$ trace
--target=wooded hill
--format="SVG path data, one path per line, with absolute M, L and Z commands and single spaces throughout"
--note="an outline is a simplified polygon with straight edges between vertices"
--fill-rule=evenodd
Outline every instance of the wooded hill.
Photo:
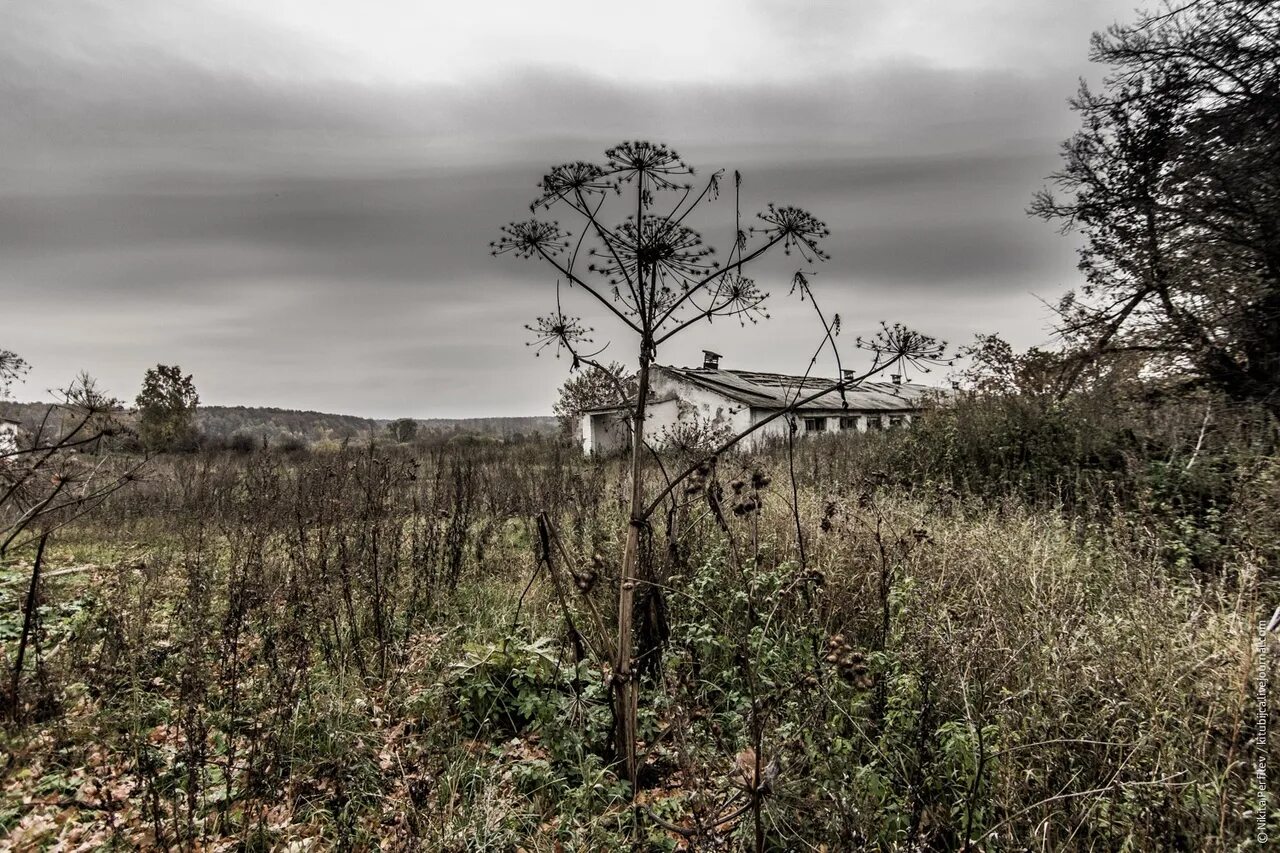
M 201 435 L 213 440 L 225 440 L 238 434 L 272 442 L 289 435 L 310 443 L 320 441 L 362 440 L 384 432 L 390 420 L 365 418 L 357 416 L 267 407 L 223 406 L 200 406 L 195 420 Z M 418 419 L 419 434 L 447 433 L 505 438 L 553 433 L 557 427 L 554 417 L 528 416 L 453 419 L 447 418 Z M 35 427 L 44 416 L 48 403 L 0 401 L 0 416 L 19 420 L 29 429 Z

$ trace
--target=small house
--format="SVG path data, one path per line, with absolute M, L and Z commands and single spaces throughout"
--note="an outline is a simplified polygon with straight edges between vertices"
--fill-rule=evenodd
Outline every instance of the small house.
M 793 421 L 798 432 L 807 435 L 848 431 L 867 432 L 908 426 L 940 392 L 934 387 L 903 382 L 901 375 L 893 375 L 890 382 L 863 382 L 842 392 L 832 390 L 798 406 L 794 412 L 781 418 L 776 416 L 799 400 L 836 385 L 837 379 L 721 369 L 719 354 L 707 351 L 701 369 L 653 365 L 650 376 L 651 387 L 644 425 L 644 437 L 653 446 L 716 444 L 770 417 L 774 418 L 746 439 L 747 448 L 787 435 Z M 612 453 L 630 445 L 632 403 L 589 410 L 581 418 L 581 442 L 585 453 Z
M 19 421 L 4 417 L 0 417 L 0 455 L 5 455 L 15 453 L 18 449 L 18 432 L 21 425 Z

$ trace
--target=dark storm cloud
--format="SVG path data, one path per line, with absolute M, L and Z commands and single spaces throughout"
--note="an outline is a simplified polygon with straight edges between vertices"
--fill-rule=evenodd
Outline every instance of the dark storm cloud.
M 743 168 L 747 209 L 778 200 L 808 206 L 832 225 L 832 260 L 819 278 L 837 310 L 848 300 L 960 332 L 957 316 L 1001 298 L 1025 300 L 1026 310 L 999 318 L 1015 340 L 1041 340 L 1042 311 L 1027 292 L 1053 294 L 1071 279 L 1071 245 L 1022 213 L 1030 194 L 1055 166 L 1056 143 L 1073 124 L 1063 105 L 1073 74 L 1064 71 L 946 70 L 898 61 L 870 73 L 775 85 L 625 86 L 576 73 L 533 68 L 459 86 L 391 85 L 264 75 L 189 63 L 173 53 L 123 50 L 89 57 L 29 38 L 17 27 L 0 36 L 0 241 L 6 341 L 41 369 L 34 387 L 89 367 L 123 395 L 155 361 L 177 361 L 196 373 L 206 400 L 315 407 L 379 415 L 528 413 L 545 410 L 564 367 L 528 358 L 521 324 L 549 304 L 551 280 L 531 266 L 487 256 L 487 244 L 502 222 L 522 216 L 543 168 L 554 161 L 593 157 L 620 137 L 657 137 L 675 144 L 696 166 Z M 791 369 L 804 359 L 789 328 L 753 345 L 752 366 Z M 772 265 L 774 292 L 785 292 L 786 265 Z M 983 309 L 968 332 L 991 330 Z

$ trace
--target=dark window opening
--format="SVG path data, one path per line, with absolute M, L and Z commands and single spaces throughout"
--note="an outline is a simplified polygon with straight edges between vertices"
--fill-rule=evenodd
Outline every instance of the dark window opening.
M 809 417 L 804 419 L 805 432 L 821 432 L 826 430 L 826 418 L 816 417 Z
M 840 430 L 848 430 L 857 429 L 858 423 L 858 417 L 840 417 Z

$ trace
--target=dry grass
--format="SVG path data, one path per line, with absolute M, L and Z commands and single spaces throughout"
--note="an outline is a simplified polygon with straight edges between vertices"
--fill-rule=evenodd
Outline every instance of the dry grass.
M 978 497 L 869 470 L 873 446 L 831 443 L 799 458 L 798 512 L 793 512 L 785 453 L 724 461 L 705 489 L 677 508 L 653 536 L 645 624 L 669 640 L 644 686 L 640 726 L 646 744 L 640 829 L 611 765 L 609 694 L 589 653 L 578 660 L 550 579 L 536 567 L 532 514 L 546 508 L 578 568 L 605 556 L 594 591 L 568 598 L 569 612 L 589 643 L 594 611 L 609 620 L 624 488 L 614 467 L 546 450 L 450 450 L 414 459 L 394 450 L 315 454 L 309 459 L 219 456 L 163 462 L 139 488 L 57 542 L 49 569 L 95 565 L 45 582 L 38 665 L 25 674 L 25 722 L 8 728 L 0 816 L 9 849 L 325 849 L 522 850 L 601 849 L 640 836 L 651 849 L 741 849 L 753 843 L 756 821 L 772 849 L 1181 849 L 1251 849 L 1251 761 L 1276 748 L 1253 742 L 1257 626 L 1268 557 L 1235 544 L 1213 574 L 1180 567 L 1136 506 L 1089 518 L 1011 495 Z M 738 470 L 769 474 L 754 511 L 732 513 Z M 24 555 L 4 568 L 6 581 L 21 581 Z M 840 635 L 841 661 L 824 661 L 832 636 Z M 759 813 L 743 808 L 766 777 Z M 725 525 L 706 499 L 719 485 Z M 13 625 L 1 624 L 7 654 Z

